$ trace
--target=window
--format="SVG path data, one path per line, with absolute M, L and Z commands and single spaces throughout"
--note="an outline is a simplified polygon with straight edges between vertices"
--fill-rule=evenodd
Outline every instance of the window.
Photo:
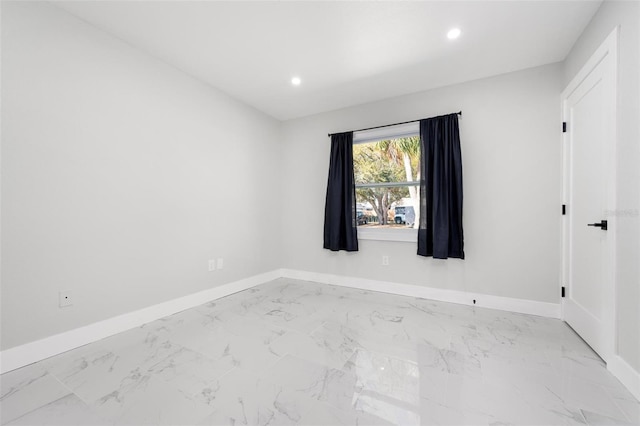
M 353 159 L 356 190 L 356 218 L 359 238 L 415 242 L 419 219 L 420 193 L 419 186 L 420 146 L 418 122 L 354 133 Z

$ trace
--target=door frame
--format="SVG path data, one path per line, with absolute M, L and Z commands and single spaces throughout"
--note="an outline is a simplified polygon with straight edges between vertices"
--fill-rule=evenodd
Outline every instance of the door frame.
M 605 362 L 610 361 L 617 352 L 617 327 L 616 323 L 617 307 L 617 287 L 615 266 L 616 256 L 616 217 L 615 213 L 617 203 L 616 188 L 617 142 L 617 92 L 618 46 L 619 28 L 615 27 L 600 46 L 583 66 L 563 91 L 561 95 L 561 107 L 562 121 L 567 123 L 567 132 L 562 134 L 561 154 L 563 182 L 562 187 L 562 203 L 566 205 L 569 212 L 572 207 L 568 203 L 570 187 L 569 175 L 571 160 L 569 153 L 568 139 L 571 126 L 568 115 L 566 100 L 580 85 L 594 69 L 598 65 L 607 57 L 612 68 L 609 83 L 611 90 L 604 95 L 609 97 L 612 107 L 608 114 L 611 125 L 609 129 L 604 129 L 607 133 L 606 139 L 610 145 L 605 163 L 606 171 L 606 208 L 605 217 L 592 220 L 607 219 L 609 228 L 605 248 L 606 254 L 603 271 L 605 279 L 604 288 L 606 302 L 604 312 L 603 321 L 606 337 L 604 353 L 599 354 Z M 570 294 L 569 281 L 569 258 L 570 254 L 569 237 L 569 214 L 562 216 L 562 231 L 561 274 L 560 287 L 566 287 L 566 291 Z M 561 318 L 565 322 L 565 299 L 561 297 Z

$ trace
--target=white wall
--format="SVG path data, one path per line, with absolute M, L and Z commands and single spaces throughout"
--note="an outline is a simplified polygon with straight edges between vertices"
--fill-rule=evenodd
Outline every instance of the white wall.
M 284 264 L 286 268 L 343 275 L 547 302 L 559 303 L 560 193 L 560 117 L 561 65 L 556 64 L 522 71 L 285 122 L 283 126 L 283 154 L 284 200 L 295 200 L 295 214 L 284 217 Z M 464 183 L 464 222 L 466 259 L 442 261 L 416 256 L 416 243 L 360 241 L 360 251 L 355 253 L 331 252 L 322 248 L 324 205 L 330 145 L 327 133 L 349 130 L 460 111 L 464 111 L 460 121 Z M 390 255 L 390 266 L 381 266 L 382 254 Z
M 273 207 L 280 200 L 278 164 L 279 123 L 173 68 L 88 25 L 48 3 L 2 1 L 2 350 L 47 336 L 279 267 L 280 261 L 277 233 L 279 214 Z M 76 305 L 66 309 L 58 309 L 58 290 L 72 290 Z M 224 270 L 208 273 L 207 260 L 214 257 L 224 257 Z
M 637 212 L 640 194 L 638 106 L 638 3 L 606 1 L 565 62 L 289 121 L 282 125 L 263 114 L 104 33 L 49 4 L 32 2 L 2 2 L 2 340 L 0 350 L 279 267 L 557 303 L 559 294 L 560 202 L 560 91 L 615 25 L 620 25 L 619 209 Z M 362 241 L 359 253 L 334 253 L 322 249 L 322 227 L 329 152 L 329 133 L 460 111 L 464 168 L 466 260 L 439 261 L 416 256 L 414 243 Z M 640 237 L 638 216 L 619 217 L 618 277 L 619 351 L 624 359 L 640 371 L 640 273 L 638 267 Z M 60 310 L 57 306 L 59 289 L 74 291 L 75 307 Z M 207 273 L 207 259 L 224 256 L 225 270 Z M 381 255 L 390 255 L 390 266 L 381 266 Z M 286 215 L 277 211 L 287 199 Z
M 588 59 L 615 27 L 619 26 L 618 100 L 617 105 L 618 120 L 617 161 L 617 212 L 611 212 L 617 215 L 617 227 L 616 231 L 617 243 L 617 323 L 619 355 L 638 372 L 640 372 L 640 217 L 640 117 L 640 3 L 629 1 L 605 1 L 574 46 L 564 64 L 564 81 L 565 85 L 574 77 Z

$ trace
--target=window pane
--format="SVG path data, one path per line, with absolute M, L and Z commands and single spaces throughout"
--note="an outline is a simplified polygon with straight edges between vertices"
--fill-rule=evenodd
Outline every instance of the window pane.
M 392 227 L 403 228 L 412 227 L 417 228 L 419 217 L 419 186 L 406 186 L 402 187 L 356 188 L 356 215 L 358 227 L 379 228 L 388 228 Z
M 367 143 L 355 144 L 353 148 L 355 181 L 358 186 L 356 190 L 357 213 L 357 224 L 361 227 L 369 227 L 382 228 L 395 227 L 404 228 L 417 226 L 419 211 L 419 185 L 406 185 L 406 183 L 419 181 L 420 144 L 418 135 Z M 368 188 L 366 184 L 377 184 Z M 383 184 L 396 184 L 387 186 Z
M 419 137 L 413 136 L 370 143 L 356 144 L 353 148 L 355 180 L 357 184 L 370 183 L 397 182 L 409 182 L 418 180 L 420 149 Z

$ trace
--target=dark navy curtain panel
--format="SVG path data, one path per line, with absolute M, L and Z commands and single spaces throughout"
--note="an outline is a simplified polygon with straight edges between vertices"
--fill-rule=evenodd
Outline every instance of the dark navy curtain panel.
M 330 162 L 325 209 L 324 236 L 324 248 L 334 251 L 344 250 L 349 251 L 358 251 L 358 245 L 356 225 L 356 215 L 355 184 L 353 164 L 353 131 L 331 135 L 331 147 Z
M 431 257 L 439 259 L 456 258 L 464 259 L 464 245 L 462 219 L 463 192 L 461 151 L 457 113 L 421 120 L 420 121 L 421 162 L 420 167 L 420 218 L 418 234 L 418 255 Z

